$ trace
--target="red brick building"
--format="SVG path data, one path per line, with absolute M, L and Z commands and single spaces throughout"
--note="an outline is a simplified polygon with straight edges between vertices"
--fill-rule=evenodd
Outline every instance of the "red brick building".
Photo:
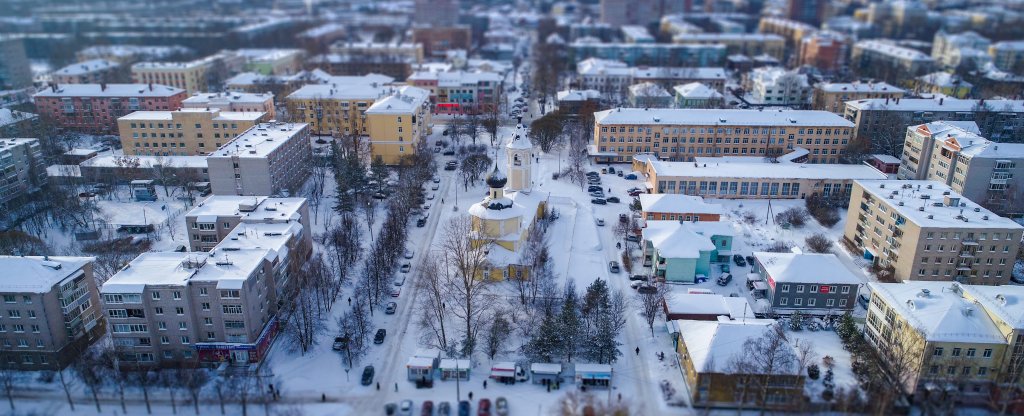
M 117 119 L 135 111 L 175 110 L 182 108 L 182 101 L 188 98 L 185 90 L 162 85 L 146 84 L 63 84 L 52 86 L 48 89 L 32 96 L 40 116 L 64 129 L 91 134 L 118 134 Z
M 799 64 L 813 66 L 824 72 L 829 73 L 838 71 L 848 64 L 846 60 L 849 49 L 848 39 L 843 35 L 833 32 L 818 32 L 805 36 L 801 41 L 799 47 Z

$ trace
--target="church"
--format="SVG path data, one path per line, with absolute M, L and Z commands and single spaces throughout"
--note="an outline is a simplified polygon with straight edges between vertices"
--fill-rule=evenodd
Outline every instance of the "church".
M 546 204 L 545 197 L 531 193 L 533 182 L 532 168 L 536 157 L 533 146 L 526 134 L 526 127 L 520 124 L 506 147 L 506 159 L 508 175 L 501 171 L 496 161 L 493 171 L 486 177 L 486 183 L 489 189 L 487 195 L 481 202 L 473 204 L 468 210 L 474 231 L 473 244 L 488 245 L 487 252 L 490 267 L 482 272 L 480 279 L 503 280 L 510 277 L 523 278 L 527 273 L 527 266 L 520 264 L 521 252 L 531 228 L 544 213 Z

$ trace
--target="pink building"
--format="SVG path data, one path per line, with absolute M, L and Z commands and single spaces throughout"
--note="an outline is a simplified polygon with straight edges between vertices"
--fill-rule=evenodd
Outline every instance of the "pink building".
M 162 85 L 146 84 L 63 84 L 54 86 L 33 96 L 39 115 L 64 129 L 93 134 L 118 134 L 117 118 L 135 111 L 176 110 L 182 108 L 182 101 L 188 98 L 185 90 Z

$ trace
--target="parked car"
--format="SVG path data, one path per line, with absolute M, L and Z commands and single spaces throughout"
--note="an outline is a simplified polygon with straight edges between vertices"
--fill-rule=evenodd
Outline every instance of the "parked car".
M 720 269 L 722 273 L 729 273 L 730 271 L 730 267 L 728 263 L 722 263 L 724 264 L 720 264 Z
M 639 237 L 634 234 L 630 234 L 625 237 L 625 240 L 629 242 L 639 242 Z
M 599 205 L 606 205 L 607 203 L 607 201 L 605 199 L 601 198 L 593 198 L 592 200 L 591 198 L 591 203 Z
M 393 403 L 387 403 L 385 406 L 385 413 L 387 416 L 391 416 L 396 415 L 397 411 L 397 404 Z
M 453 156 L 455 155 L 455 151 L 451 149 L 448 149 L 442 153 L 442 155 L 447 156 Z
M 638 178 L 636 174 L 632 174 L 632 173 L 624 176 L 625 179 L 630 180 L 635 180 Z
M 599 173 L 595 171 L 588 171 L 586 174 L 586 176 L 591 177 L 598 177 L 599 175 Z
M 440 178 L 435 176 L 435 177 L 432 178 L 432 182 L 436 184 L 438 184 L 440 182 Z
M 491 416 L 491 404 L 489 399 L 485 398 L 479 401 L 478 408 L 478 413 L 477 411 L 478 416 Z
M 495 411 L 498 416 L 508 416 L 509 412 L 508 405 L 508 401 L 503 397 L 498 397 L 495 403 Z
M 617 172 L 617 176 L 619 177 L 623 177 L 624 175 L 623 170 L 622 172 L 621 170 Z
M 630 275 L 629 280 L 633 281 L 637 281 L 646 282 L 648 278 L 647 276 L 643 275 Z
M 730 272 L 722 275 L 717 279 L 716 283 L 720 286 L 727 286 L 731 281 L 733 277 Z
M 391 290 L 390 295 L 392 297 L 399 297 L 401 292 L 401 287 L 399 286 L 393 286 Z
M 377 344 L 382 344 L 386 336 L 386 330 L 382 328 L 380 328 L 375 334 L 374 339 L 374 343 Z
M 400 266 L 400 272 L 404 273 L 408 273 L 411 269 L 411 264 L 407 263 L 405 263 Z
M 610 203 L 619 203 L 620 201 L 621 200 L 617 197 L 613 196 L 607 198 L 606 201 Z
M 603 191 L 596 191 L 588 193 L 590 196 L 596 198 L 602 198 L 605 196 Z
M 428 200 L 432 200 L 436 197 L 435 196 L 434 194 L 431 194 L 427 195 L 426 199 Z
M 611 166 L 609 166 L 608 169 L 608 173 L 613 174 L 617 173 L 616 172 L 615 168 Z
M 422 206 L 424 210 L 429 210 L 431 208 L 431 204 L 427 203 Z
M 406 279 L 406 275 L 399 275 L 397 276 L 396 276 L 393 282 L 394 287 L 395 286 L 403 286 Z
M 622 223 L 627 223 L 629 220 L 629 218 L 627 214 L 620 214 L 619 217 L 619 222 Z
M 470 416 L 471 406 L 469 402 L 464 400 L 459 402 L 458 407 L 458 416 Z
M 737 266 L 742 267 L 746 266 L 746 262 L 742 255 L 736 254 L 732 257 Z
M 601 174 L 606 174 L 608 173 L 608 169 L 606 168 L 602 168 L 601 170 Z
M 657 287 L 648 284 L 644 284 L 637 288 L 637 291 L 642 294 L 656 293 L 657 291 Z
M 427 219 L 422 217 L 418 219 L 416 223 L 416 226 L 421 228 L 426 226 Z
M 440 148 L 442 147 L 438 146 L 434 148 L 434 153 L 440 153 L 442 149 Z
M 415 253 L 414 249 L 408 248 L 404 251 L 403 256 L 403 257 L 407 259 L 411 259 L 414 257 Z
M 431 190 L 436 191 L 439 189 L 439 185 L 435 184 L 434 184 L 431 186 Z
M 404 416 L 412 416 L 413 412 L 413 402 L 407 399 L 402 401 L 399 406 L 399 415 Z
M 745 258 L 748 264 L 750 264 L 752 267 L 755 263 L 756 259 L 754 256 L 750 255 L 749 255 L 745 257 Z
M 372 198 L 377 199 L 385 199 L 387 195 L 385 193 L 381 192 L 377 192 L 373 194 L 372 193 Z
M 642 286 L 646 284 L 646 282 L 644 281 L 632 281 L 634 282 L 630 283 L 630 287 L 635 290 Z
M 369 386 L 373 381 L 375 371 L 373 365 L 369 365 L 365 367 L 361 377 L 361 384 L 365 386 Z
M 437 412 L 437 416 L 451 416 L 451 406 L 449 402 L 445 401 L 439 403 Z
M 390 315 L 391 314 L 395 314 L 397 309 L 397 303 L 395 302 L 389 302 L 386 307 L 385 313 Z
M 448 136 L 449 132 L 446 128 L 444 131 L 443 129 L 442 136 Z
M 605 221 L 601 218 L 596 218 L 595 221 L 596 225 L 599 226 L 603 226 L 605 225 Z
M 619 273 L 620 271 L 620 267 L 617 261 L 610 261 L 608 265 L 610 273 Z
M 602 191 L 603 189 L 602 187 L 594 185 L 590 185 L 592 186 L 588 186 L 587 191 L 589 192 L 593 192 Z
M 450 162 L 448 163 L 447 163 L 444 169 L 447 171 L 452 171 L 456 170 L 457 166 L 458 165 L 454 162 Z
M 632 197 L 637 197 L 645 192 L 641 190 L 636 190 L 628 192 L 628 195 Z
M 340 337 L 335 337 L 332 347 L 333 350 L 338 351 L 342 350 L 345 346 L 345 339 L 346 338 L 338 336 Z
M 433 402 L 429 400 L 425 400 L 427 401 L 424 401 L 421 407 L 421 416 L 433 416 Z

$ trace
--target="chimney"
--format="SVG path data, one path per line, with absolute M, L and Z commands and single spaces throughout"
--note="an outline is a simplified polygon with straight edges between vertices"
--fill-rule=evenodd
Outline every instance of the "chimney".
M 886 97 L 886 99 L 885 104 L 888 105 L 889 103 L 890 97 Z
M 148 89 L 151 91 L 153 91 L 153 84 L 151 83 L 148 84 Z
M 944 97 L 940 97 L 939 104 L 940 106 L 943 105 L 944 99 Z
M 105 91 L 107 87 L 107 84 L 104 82 L 102 82 L 100 83 L 101 91 Z

